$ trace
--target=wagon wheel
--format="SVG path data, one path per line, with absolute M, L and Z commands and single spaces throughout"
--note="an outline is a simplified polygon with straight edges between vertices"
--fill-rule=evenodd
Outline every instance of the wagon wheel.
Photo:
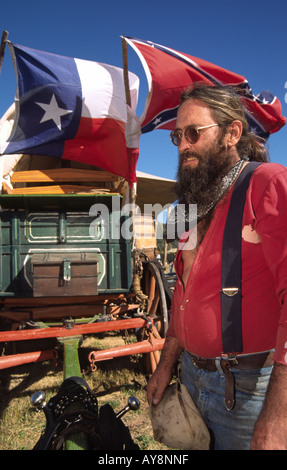
M 144 292 L 148 297 L 147 309 L 146 310 L 148 316 L 152 319 L 157 330 L 161 337 L 165 337 L 168 327 L 168 308 L 167 303 L 166 292 L 163 280 L 160 269 L 160 266 L 153 262 L 148 262 L 143 264 L 144 268 Z
M 153 320 L 152 336 L 158 338 L 165 338 L 168 326 L 168 308 L 166 295 L 166 291 L 161 273 L 161 268 L 156 262 L 145 262 L 143 265 L 143 281 L 142 285 L 144 294 L 147 295 L 147 303 L 145 311 L 146 315 Z M 145 361 L 147 372 L 152 374 L 155 370 L 160 359 L 160 352 L 156 350 L 145 355 L 146 361 Z

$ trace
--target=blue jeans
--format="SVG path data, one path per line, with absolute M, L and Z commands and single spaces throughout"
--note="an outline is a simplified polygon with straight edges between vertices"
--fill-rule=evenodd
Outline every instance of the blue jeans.
M 195 367 L 188 352 L 184 351 L 181 357 L 181 380 L 186 386 L 211 432 L 212 440 L 212 448 L 215 450 L 249 450 L 251 438 L 253 433 L 254 426 L 262 408 L 267 388 L 272 370 L 272 366 L 260 369 L 252 370 L 248 370 L 230 369 L 234 375 L 235 381 L 235 406 L 231 411 L 227 411 L 224 404 L 225 386 L 225 376 L 220 367 L 218 371 L 212 372 L 201 369 Z

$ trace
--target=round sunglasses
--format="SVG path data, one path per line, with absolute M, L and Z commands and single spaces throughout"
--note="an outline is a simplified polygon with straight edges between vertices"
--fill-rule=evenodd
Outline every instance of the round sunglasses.
M 200 135 L 199 131 L 205 129 L 213 127 L 218 126 L 218 124 L 213 124 L 209 125 L 200 127 L 196 127 L 192 125 L 186 126 L 183 130 L 179 129 L 176 129 L 170 133 L 170 137 L 173 144 L 177 146 L 179 146 L 181 142 L 181 141 L 183 134 L 188 143 L 193 144 L 195 144 L 199 139 Z

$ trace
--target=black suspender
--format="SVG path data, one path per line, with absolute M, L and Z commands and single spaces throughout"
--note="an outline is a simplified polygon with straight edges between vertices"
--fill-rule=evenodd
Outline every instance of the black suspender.
M 250 162 L 244 167 L 236 181 L 233 191 L 224 231 L 222 250 L 221 289 L 220 300 L 221 298 L 221 313 L 222 329 L 223 353 L 243 352 L 242 336 L 241 301 L 242 300 L 241 283 L 242 270 L 241 261 L 242 227 L 242 220 L 247 190 L 252 173 L 261 163 L 257 162 Z

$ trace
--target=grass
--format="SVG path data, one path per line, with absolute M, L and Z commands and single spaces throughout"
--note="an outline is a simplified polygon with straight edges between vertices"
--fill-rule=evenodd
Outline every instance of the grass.
M 51 362 L 46 362 L 19 366 L 6 370 L 0 371 L 0 450 L 27 450 L 32 449 L 38 440 L 45 425 L 45 418 L 44 413 L 35 412 L 30 405 L 30 398 L 34 392 L 41 390 L 45 392 L 47 401 L 56 394 L 63 380 L 63 365 L 61 361 L 56 366 Z M 141 355 L 118 358 L 100 363 L 98 368 L 94 373 L 89 370 L 87 361 L 81 357 L 81 366 L 85 380 L 97 396 L 99 407 L 107 403 L 111 405 L 116 413 L 126 406 L 129 395 L 135 395 L 140 401 L 140 410 L 128 412 L 123 418 L 123 422 L 128 426 L 134 442 L 143 450 L 163 450 L 167 448 L 153 439 L 153 434 L 149 416 L 149 409 L 146 399 L 145 389 L 148 378 L 144 366 L 144 361 Z M 103 337 L 90 337 L 84 340 L 83 346 L 89 350 L 112 347 L 122 344 L 128 339 L 113 333 Z M 128 341 L 134 341 L 130 337 Z

